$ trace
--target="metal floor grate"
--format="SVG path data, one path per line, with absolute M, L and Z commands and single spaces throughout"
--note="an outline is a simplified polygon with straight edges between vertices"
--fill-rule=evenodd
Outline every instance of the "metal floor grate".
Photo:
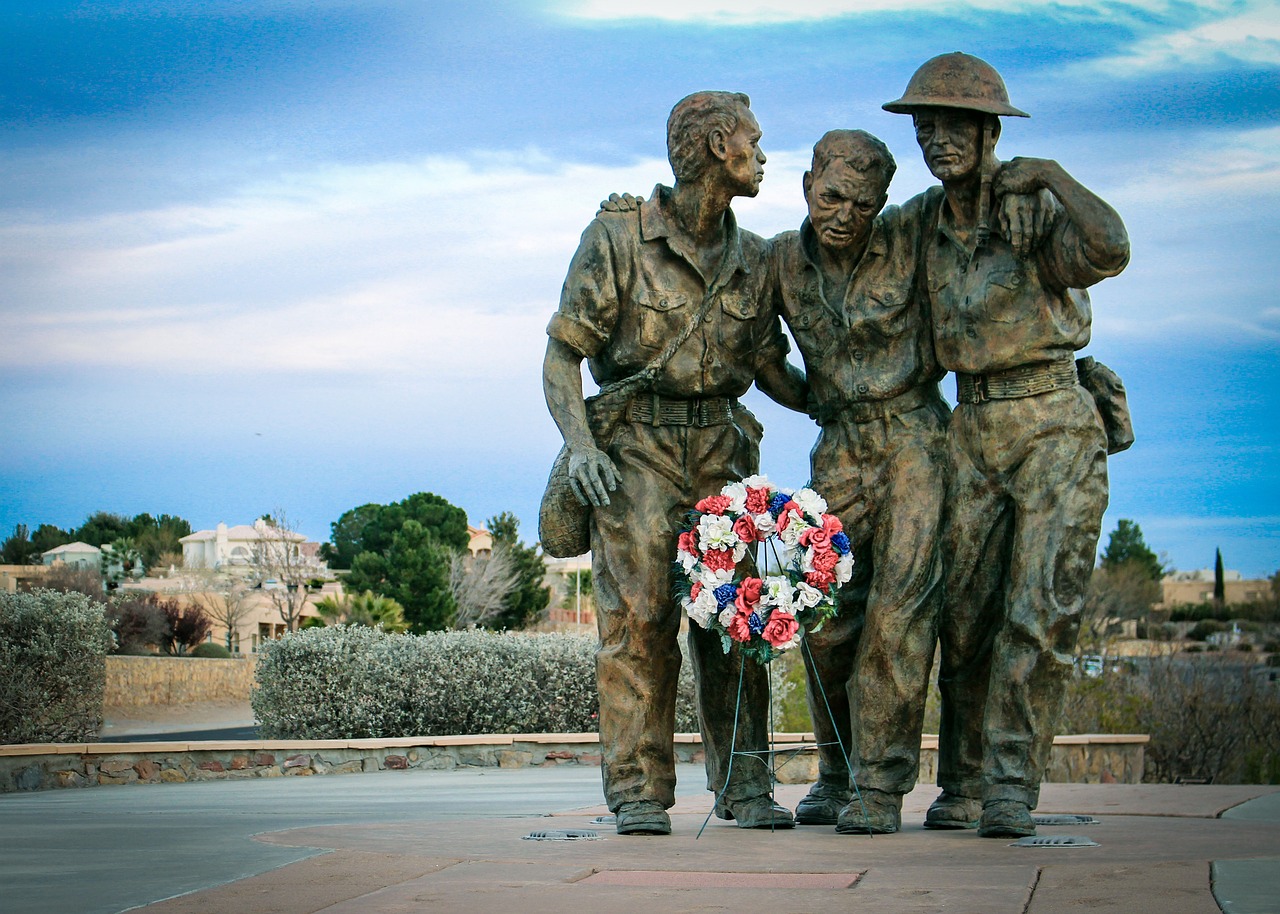
M 1032 816 L 1033 822 L 1038 826 L 1066 826 L 1095 825 L 1101 823 L 1097 818 L 1087 815 L 1064 814 Z
M 1015 847 L 1095 847 L 1101 845 L 1085 836 L 1061 835 L 1059 836 L 1031 836 L 1023 838 L 1009 845 Z
M 590 840 L 600 840 L 599 831 L 588 829 L 566 829 L 564 830 L 543 830 L 535 831 L 523 837 L 523 840 L 535 840 L 540 841 L 544 840 L 559 841 Z

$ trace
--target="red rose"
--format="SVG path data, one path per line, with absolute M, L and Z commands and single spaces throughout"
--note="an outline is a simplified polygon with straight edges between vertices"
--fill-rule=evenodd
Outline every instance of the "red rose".
M 705 568 L 711 571 L 732 571 L 735 567 L 732 550 L 724 549 L 708 549 L 702 557 L 702 562 Z
M 730 503 L 730 497 L 722 495 L 704 497 L 695 506 L 695 510 L 702 513 L 716 515 L 723 515 L 728 508 Z
M 687 531 L 680 534 L 678 540 L 678 550 L 689 553 L 694 556 L 698 556 L 697 539 L 696 531 Z
M 736 613 L 727 627 L 727 632 L 731 639 L 740 642 L 746 642 L 750 640 L 751 634 L 747 615 L 742 613 Z
M 798 538 L 798 542 L 802 545 L 817 548 L 819 551 L 830 548 L 830 538 L 828 534 L 823 528 L 811 527 L 802 532 Z
M 803 513 L 797 503 L 792 500 L 788 500 L 783 506 L 776 523 L 777 529 L 780 532 L 784 531 L 790 523 L 790 511 L 795 510 L 799 515 Z
M 745 502 L 746 510 L 752 514 L 759 514 L 764 512 L 768 509 L 769 499 L 769 493 L 767 488 L 761 487 L 747 487 L 747 494 Z
M 833 536 L 838 533 L 843 532 L 842 522 L 835 516 L 825 513 L 822 517 L 822 527 L 829 537 Z
M 758 530 L 752 517 L 745 513 L 734 521 L 733 528 L 734 533 L 745 543 L 751 543 L 761 539 Z
M 818 570 L 814 570 L 805 574 L 805 582 L 811 586 L 820 590 L 824 590 L 831 585 L 835 583 L 835 577 L 831 572 Z
M 735 604 L 738 608 L 740 614 L 750 614 L 758 605 L 762 590 L 762 579 L 748 577 L 739 584 Z
M 761 636 L 775 648 L 780 648 L 789 643 L 799 630 L 799 624 L 793 615 L 776 608 L 766 623 Z
M 831 572 L 837 565 L 839 557 L 833 550 L 827 549 L 825 550 L 818 550 L 813 553 L 811 562 L 815 570 L 826 572 Z

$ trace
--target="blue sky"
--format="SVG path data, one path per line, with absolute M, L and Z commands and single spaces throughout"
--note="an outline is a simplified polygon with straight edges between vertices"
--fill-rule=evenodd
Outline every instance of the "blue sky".
M 1030 120 L 1007 123 L 999 154 L 1053 157 L 1119 209 L 1132 235 L 1132 266 L 1094 289 L 1094 353 L 1125 377 L 1139 443 L 1112 461 L 1112 496 L 1102 538 L 1122 516 L 1139 521 L 1149 544 L 1180 569 L 1209 567 L 1219 546 L 1228 566 L 1254 577 L 1280 569 L 1280 302 L 1276 293 L 1280 181 L 1280 8 L 1257 0 L 1105 3 L 1026 0 L 704 0 L 553 3 L 122 1 L 0 3 L 0 144 L 7 178 L 0 187 L 0 534 L 19 523 L 76 526 L 93 510 L 182 514 L 199 528 L 282 509 L 317 540 L 346 508 L 432 490 L 466 509 L 473 523 L 510 509 L 533 540 L 538 497 L 559 439 L 540 395 L 544 331 L 577 240 L 603 195 L 669 181 L 663 126 L 672 103 L 697 88 L 732 89 L 750 94 L 770 160 L 760 197 L 735 207 L 743 226 L 766 236 L 798 225 L 805 211 L 799 185 L 813 142 L 830 127 L 863 127 L 884 138 L 901 164 L 890 197 L 897 203 L 930 185 L 907 120 L 880 110 L 925 58 L 960 48 L 994 63 Z M 753 394 L 749 401 L 766 427 L 762 469 L 782 485 L 804 483 L 814 426 Z

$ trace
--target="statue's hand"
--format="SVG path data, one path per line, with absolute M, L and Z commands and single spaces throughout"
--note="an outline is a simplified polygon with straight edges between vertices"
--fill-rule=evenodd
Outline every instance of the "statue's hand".
M 1017 257 L 1025 259 L 1045 240 L 1052 226 L 1055 201 L 1051 191 L 1042 188 L 1034 194 L 1008 193 L 998 198 L 999 204 L 998 220 L 1001 234 L 1012 246 Z
M 581 504 L 598 507 L 610 504 L 609 492 L 617 490 L 619 479 L 617 471 L 611 459 L 602 451 L 593 447 L 587 448 L 576 448 L 571 451 L 568 469 L 571 488 Z
M 1057 167 L 1057 163 L 1051 160 L 1026 157 L 1016 157 L 1001 164 L 994 181 L 994 188 L 997 195 L 1014 194 L 1032 194 L 1049 185 L 1049 171 Z
M 608 212 L 616 213 L 631 212 L 638 210 L 644 202 L 644 197 L 625 193 L 620 196 L 613 192 L 607 199 L 600 202 L 600 207 L 596 215 Z

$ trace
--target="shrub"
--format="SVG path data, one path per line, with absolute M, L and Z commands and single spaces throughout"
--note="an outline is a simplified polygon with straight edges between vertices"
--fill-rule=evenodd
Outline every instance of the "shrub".
M 82 593 L 39 590 L 30 593 L 0 594 L 0 686 L 0 743 L 71 742 L 91 739 L 100 727 L 105 685 L 105 655 L 112 639 L 101 606 Z
M 483 630 L 401 635 L 364 627 L 339 625 L 290 634 L 265 646 L 256 671 L 257 684 L 251 699 L 263 738 L 351 738 L 535 732 L 593 732 L 598 729 L 593 638 L 578 635 L 498 633 Z M 677 730 L 697 730 L 690 675 L 685 664 L 677 713 Z
M 194 605 L 182 608 L 176 600 L 170 599 L 156 602 L 166 619 L 166 628 L 161 640 L 161 647 L 164 653 L 172 655 L 183 655 L 190 649 L 204 643 L 212 628 L 212 621 L 200 607 Z
M 136 591 L 117 591 L 106 607 L 105 617 L 116 638 L 116 649 L 119 653 L 136 655 L 151 653 L 150 647 L 161 645 L 167 637 L 168 620 L 156 594 Z
M 231 653 L 224 645 L 214 642 L 205 642 L 198 645 L 190 652 L 190 656 L 200 658 L 207 658 L 224 659 L 232 657 Z

